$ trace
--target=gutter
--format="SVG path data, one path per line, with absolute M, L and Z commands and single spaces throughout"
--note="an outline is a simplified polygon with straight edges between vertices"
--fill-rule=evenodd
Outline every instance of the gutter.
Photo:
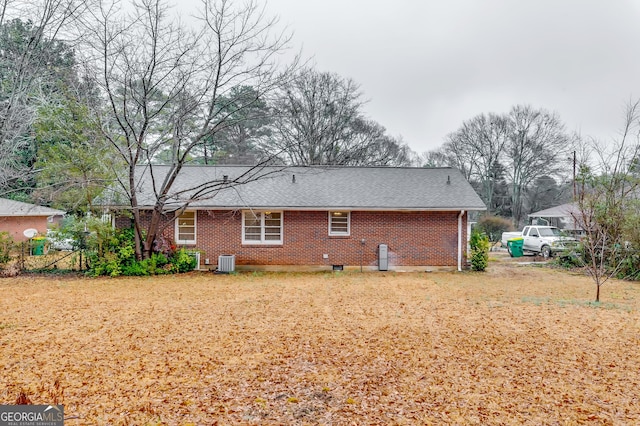
M 458 217 L 458 261 L 457 263 L 458 267 L 458 271 L 461 272 L 462 270 L 462 234 L 463 236 L 462 229 L 462 218 L 465 212 L 465 210 L 461 210 Z
M 346 211 L 401 212 L 456 212 L 460 211 L 460 207 L 445 208 L 441 207 L 419 208 L 421 207 L 381 207 L 359 206 L 283 206 L 273 205 L 269 206 L 261 205 L 244 205 L 240 206 L 218 205 L 200 205 L 196 203 L 189 203 L 189 210 L 227 210 L 231 211 L 244 210 L 265 210 L 288 211 Z M 103 207 L 126 210 L 132 210 L 131 206 L 101 205 Z M 486 208 L 472 207 L 464 207 L 462 212 L 477 211 L 486 211 Z M 184 203 L 169 203 L 167 207 L 166 211 L 171 211 L 176 210 L 172 207 L 184 206 Z M 153 209 L 154 205 L 141 205 L 137 206 L 139 210 Z

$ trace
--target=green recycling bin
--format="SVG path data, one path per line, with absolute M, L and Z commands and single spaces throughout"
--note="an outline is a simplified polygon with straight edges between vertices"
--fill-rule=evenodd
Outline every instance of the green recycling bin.
M 509 253 L 511 257 L 522 257 L 523 255 L 523 245 L 524 239 L 521 237 L 516 237 L 518 238 L 514 238 L 507 240 L 507 246 Z
M 45 246 L 46 240 L 46 238 L 42 237 L 40 238 L 33 238 L 32 241 L 32 255 L 44 255 Z

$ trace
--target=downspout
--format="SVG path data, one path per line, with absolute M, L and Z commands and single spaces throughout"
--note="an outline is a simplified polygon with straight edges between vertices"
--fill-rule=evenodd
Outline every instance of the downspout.
M 461 272 L 462 270 L 462 255 L 463 251 L 462 246 L 462 239 L 463 241 L 462 234 L 463 236 L 462 227 L 462 218 L 465 212 L 465 210 L 461 210 L 459 215 L 458 218 L 458 271 Z

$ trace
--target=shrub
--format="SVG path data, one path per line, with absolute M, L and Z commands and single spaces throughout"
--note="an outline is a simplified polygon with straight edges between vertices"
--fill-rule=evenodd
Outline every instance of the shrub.
M 138 262 L 139 266 L 146 272 L 140 275 L 154 275 L 165 274 L 172 271 L 164 268 L 168 263 L 168 260 L 166 256 L 161 253 L 153 253 L 151 257 Z
M 89 274 L 95 276 L 106 275 L 114 277 L 121 275 L 140 275 L 139 268 L 134 266 L 137 262 L 135 256 L 135 252 L 133 234 L 133 230 L 129 229 L 119 230 L 113 230 L 110 225 L 104 225 L 111 229 L 102 229 L 104 226 L 97 225 L 89 235 L 81 235 L 82 240 L 80 246 L 86 248 L 89 267 Z
M 630 247 L 628 249 L 620 251 L 619 258 L 615 260 L 618 265 L 615 278 L 632 280 L 636 281 L 640 279 L 640 255 L 637 250 Z
M 186 272 L 194 270 L 196 266 L 196 259 L 193 255 L 183 248 L 177 251 L 174 256 L 173 262 L 175 269 L 179 272 Z
M 477 222 L 474 229 L 486 234 L 490 242 L 495 244 L 500 240 L 503 232 L 512 231 L 514 230 L 513 224 L 509 219 L 493 215 L 484 215 Z
M 154 252 L 149 258 L 141 260 L 136 259 L 135 250 L 135 236 L 133 228 L 123 229 L 114 229 L 111 225 L 96 218 L 70 218 L 63 225 L 60 232 L 64 235 L 73 237 L 77 245 L 85 255 L 88 268 L 88 274 L 92 276 L 145 276 L 192 271 L 196 266 L 196 258 L 183 249 L 174 252 L 175 245 L 169 238 L 161 237 L 154 244 Z
M 0 269 L 4 267 L 11 259 L 11 252 L 14 247 L 14 241 L 8 232 L 0 232 Z
M 145 260 L 139 262 L 135 261 L 129 264 L 122 267 L 122 275 L 129 276 L 146 276 L 151 275 L 148 269 Z
M 563 251 L 556 256 L 553 262 L 559 266 L 567 269 L 571 269 L 584 266 L 584 255 L 583 250 L 581 244 L 574 249 Z
M 196 266 L 196 258 L 184 249 L 180 249 L 169 258 L 162 253 L 153 253 L 148 259 L 136 260 L 135 255 L 133 234 L 132 230 L 120 230 L 115 233 L 114 243 L 100 254 L 95 250 L 91 256 L 90 274 L 94 276 L 105 275 L 114 277 L 119 275 L 132 276 L 147 276 L 192 271 Z
M 153 250 L 154 252 L 163 254 L 166 258 L 171 258 L 174 256 L 176 248 L 175 243 L 169 238 L 164 236 L 160 236 L 153 242 Z
M 92 255 L 90 265 L 89 274 L 93 276 L 100 276 L 104 275 L 114 277 L 116 277 L 122 274 L 121 264 L 116 253 L 109 252 L 100 257 Z
M 11 235 L 7 232 L 0 232 L 0 276 L 7 277 L 17 276 L 20 272 L 20 268 L 19 264 L 15 262 L 11 263 L 10 262 L 12 258 L 12 251 L 15 247 L 15 243 Z
M 489 239 L 486 234 L 482 233 L 477 230 L 473 230 L 470 237 L 471 265 L 472 270 L 477 271 L 485 271 L 488 265 L 488 256 L 490 245 Z

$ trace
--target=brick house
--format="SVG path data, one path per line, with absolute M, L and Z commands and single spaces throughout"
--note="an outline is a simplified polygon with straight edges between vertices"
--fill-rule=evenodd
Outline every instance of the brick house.
M 65 212 L 60 210 L 12 200 L 0 198 L 0 232 L 8 232 L 11 237 L 17 242 L 25 241 L 29 239 L 22 233 L 28 229 L 35 229 L 41 235 L 45 235 L 49 225 L 61 219 Z
M 253 172 L 247 166 L 187 166 L 182 171 L 167 205 L 162 234 L 180 246 L 199 251 L 201 268 L 215 268 L 221 256 L 233 255 L 236 269 L 341 269 L 354 268 L 404 270 L 461 269 L 466 262 L 468 212 L 486 210 L 486 206 L 458 170 L 449 168 L 333 167 L 269 167 L 260 169 L 261 178 L 241 184 Z M 143 209 L 153 206 L 154 182 L 162 182 L 168 166 L 153 166 L 140 170 L 139 202 Z M 221 185 L 201 200 L 189 202 L 186 209 L 181 209 L 194 192 L 186 189 L 213 182 Z M 117 226 L 128 226 L 127 220 L 120 218 Z

